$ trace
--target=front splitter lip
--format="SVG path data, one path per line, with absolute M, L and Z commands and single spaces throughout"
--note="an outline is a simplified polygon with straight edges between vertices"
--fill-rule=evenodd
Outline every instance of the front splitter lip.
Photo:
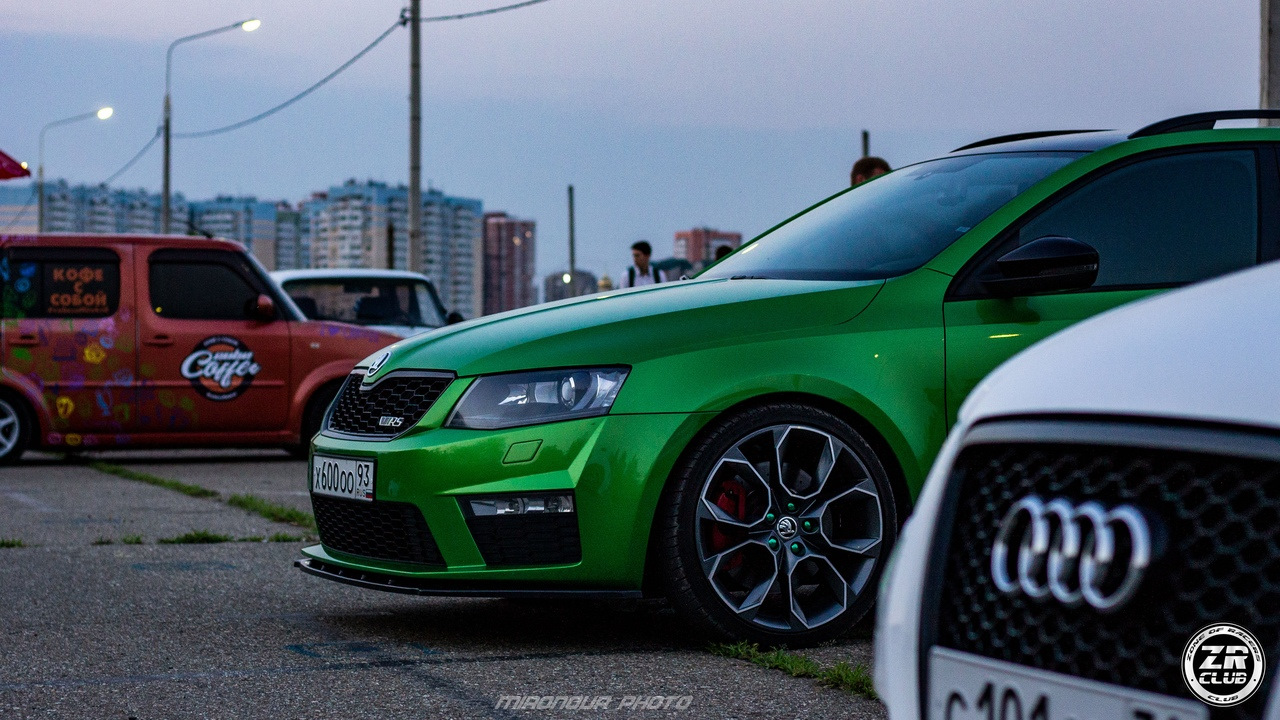
M 423 596 L 483 597 L 492 598 L 584 598 L 607 599 L 638 599 L 644 596 L 640 590 L 623 590 L 524 586 L 516 588 L 477 582 L 433 580 L 393 575 L 339 566 L 313 558 L 296 559 L 294 565 L 305 573 L 333 581 L 369 589 Z

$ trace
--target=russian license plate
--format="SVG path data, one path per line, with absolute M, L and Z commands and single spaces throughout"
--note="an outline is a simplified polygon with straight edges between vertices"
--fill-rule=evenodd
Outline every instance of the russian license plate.
M 1200 703 L 986 658 L 944 648 L 931 649 L 929 672 L 929 720 L 1208 720 L 1208 707 Z
M 311 491 L 316 494 L 364 501 L 372 501 L 374 497 L 375 466 L 373 461 L 360 459 L 313 455 Z

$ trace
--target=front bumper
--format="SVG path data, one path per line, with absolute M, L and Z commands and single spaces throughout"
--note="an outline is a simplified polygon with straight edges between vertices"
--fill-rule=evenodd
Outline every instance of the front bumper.
M 373 502 L 337 501 L 378 508 L 417 508 L 436 551 L 430 563 L 414 563 L 354 554 L 326 545 L 325 528 L 321 525 L 321 545 L 304 548 L 299 567 L 310 574 L 366 587 L 419 594 L 464 594 L 479 595 L 580 593 L 584 591 L 620 591 L 633 594 L 641 589 L 651 524 L 662 488 L 680 452 L 709 416 L 686 414 L 613 415 L 496 431 L 435 428 L 414 432 L 390 441 L 359 441 L 318 435 L 313 444 L 313 454 L 374 459 L 377 467 Z M 497 562 L 488 537 L 478 537 L 476 524 L 463 509 L 467 496 L 558 491 L 573 493 L 580 554 L 569 553 L 576 561 L 553 564 L 521 564 L 521 560 Z M 561 533 L 553 538 L 527 538 L 528 542 L 570 542 L 571 534 Z M 504 517 L 489 522 L 489 535 L 504 522 Z M 517 546 L 526 542 L 525 535 L 513 538 Z M 419 532 L 397 527 L 394 532 Z

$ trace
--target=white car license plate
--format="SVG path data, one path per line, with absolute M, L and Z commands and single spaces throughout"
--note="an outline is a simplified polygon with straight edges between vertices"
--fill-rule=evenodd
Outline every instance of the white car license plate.
M 1208 707 L 1200 703 L 986 658 L 935 646 L 930 652 L 928 720 L 1208 720 Z
M 374 498 L 375 465 L 373 461 L 360 459 L 315 455 L 313 458 L 311 491 L 316 494 L 371 502 Z

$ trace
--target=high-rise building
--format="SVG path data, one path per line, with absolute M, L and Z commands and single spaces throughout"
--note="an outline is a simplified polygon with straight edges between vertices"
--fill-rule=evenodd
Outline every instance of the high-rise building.
M 503 212 L 489 212 L 484 214 L 483 314 L 490 314 L 536 304 L 535 263 L 536 223 L 532 220 L 523 220 L 512 217 Z
M 160 232 L 160 195 L 141 190 L 112 189 L 101 185 L 69 185 L 64 179 L 45 182 L 45 231 L 53 233 L 80 232 L 107 234 L 152 234 Z M 33 233 L 37 231 L 38 200 L 34 183 L 27 185 L 7 185 L 0 189 L 0 233 L 10 234 Z M 181 194 L 176 194 L 173 200 L 174 216 L 181 218 L 187 215 L 187 202 Z
M 547 302 L 594 293 L 598 291 L 598 282 L 596 276 L 589 272 L 581 270 L 575 270 L 572 276 L 567 272 L 552 273 L 544 278 L 544 288 L 543 301 Z
M 742 244 L 742 234 L 735 232 L 727 232 L 705 227 L 675 232 L 674 243 L 674 257 L 689 261 L 697 269 L 714 261 L 716 249 L 724 245 L 734 250 Z
M 303 242 L 301 227 L 301 212 L 290 207 L 289 203 L 282 201 L 276 204 L 276 270 L 310 268 L 310 249 L 308 244 Z
M 277 203 L 262 201 L 252 196 L 217 196 L 214 200 L 189 202 L 189 234 L 201 234 L 238 241 L 250 251 L 266 269 L 271 270 L 278 268 Z
M 447 196 L 434 188 L 422 193 L 423 248 L 421 253 L 422 267 L 408 268 L 408 238 L 407 187 L 371 181 L 360 183 L 350 180 L 300 203 L 301 241 L 310 247 L 311 263 L 314 267 L 355 267 L 410 269 L 427 275 L 435 285 L 446 308 L 473 317 L 483 313 L 482 282 L 482 222 L 483 206 L 480 200 Z

